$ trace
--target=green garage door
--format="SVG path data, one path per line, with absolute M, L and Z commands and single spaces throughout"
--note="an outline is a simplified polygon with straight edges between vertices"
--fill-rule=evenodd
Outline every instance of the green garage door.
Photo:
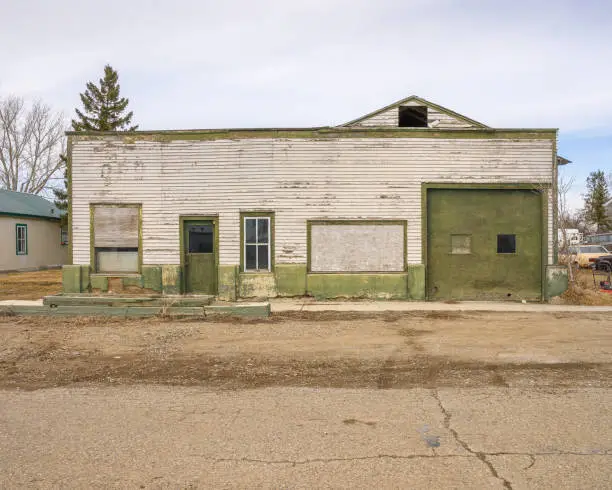
M 495 300 L 540 299 L 542 279 L 542 195 L 534 190 L 434 189 L 427 189 L 427 289 L 429 299 Z

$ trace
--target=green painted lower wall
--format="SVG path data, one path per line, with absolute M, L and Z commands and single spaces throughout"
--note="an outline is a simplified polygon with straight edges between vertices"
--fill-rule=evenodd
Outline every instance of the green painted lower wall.
M 306 294 L 306 284 L 307 268 L 306 264 L 276 264 L 275 269 L 276 287 L 278 296 L 302 296 Z
M 408 299 L 415 300 L 426 300 L 426 292 L 425 279 L 426 275 L 425 266 L 421 264 L 409 264 L 407 270 L 408 280 Z
M 62 275 L 63 289 L 64 293 L 81 293 L 81 266 L 77 265 L 64 265 L 62 268 Z
M 163 294 L 181 294 L 181 281 L 182 273 L 180 265 L 161 265 L 162 275 L 162 290 Z
M 319 299 L 343 297 L 350 298 L 395 299 L 424 300 L 426 296 L 426 267 L 421 264 L 410 264 L 405 273 L 355 273 L 351 274 L 335 273 L 307 273 L 307 264 L 276 264 L 274 273 L 239 273 L 239 265 L 224 265 L 218 267 L 218 298 L 227 301 L 234 301 L 240 298 L 267 298 L 311 295 Z M 143 267 L 141 275 L 121 278 L 122 287 L 142 287 L 144 292 L 158 291 L 167 294 L 181 294 L 181 268 L 177 265 L 148 265 Z M 109 276 L 90 273 L 90 266 L 66 265 L 63 269 L 63 283 L 64 293 L 80 293 L 94 291 L 107 292 L 109 287 Z M 546 299 L 562 294 L 567 289 L 568 283 L 567 267 L 562 266 L 546 266 Z
M 168 294 L 179 294 L 181 273 L 180 266 L 172 265 L 148 265 L 142 267 L 142 274 L 125 277 L 120 276 L 122 287 L 138 287 Z M 81 293 L 90 292 L 93 290 L 104 292 L 108 291 L 110 275 L 92 274 L 89 265 L 65 265 L 63 268 L 63 293 Z
M 162 290 L 162 267 L 159 265 L 142 265 L 142 283 L 144 288 L 159 292 L 163 291 Z
M 408 295 L 408 273 L 365 273 L 353 274 L 330 273 L 326 274 L 307 274 L 307 293 L 319 299 L 342 297 L 353 298 L 392 299 L 406 299 Z
M 239 265 L 218 265 L 218 298 L 225 301 L 235 301 L 237 297 L 237 289 L 239 270 Z
M 275 277 L 273 273 L 240 273 L 238 280 L 238 293 L 241 298 L 268 298 L 277 296 Z
M 91 289 L 94 290 L 98 290 L 102 292 L 104 292 L 108 291 L 108 277 L 104 276 L 92 275 L 91 278 Z
M 91 290 L 91 282 L 90 275 L 91 271 L 89 265 L 84 265 L 86 266 L 80 266 L 81 268 L 81 292 L 90 292 Z
M 568 279 L 568 270 L 566 266 L 562 265 L 550 265 L 546 267 L 546 298 L 551 298 L 560 295 L 567 290 L 569 282 Z

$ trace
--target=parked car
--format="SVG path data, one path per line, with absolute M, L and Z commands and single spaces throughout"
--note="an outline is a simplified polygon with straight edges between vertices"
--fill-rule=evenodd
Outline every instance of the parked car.
M 594 263 L 597 258 L 610 254 L 606 248 L 600 245 L 580 245 L 576 246 L 572 246 L 568 248 L 569 255 L 563 255 L 562 257 L 566 262 L 578 267 L 585 268 L 590 267 L 592 263 Z
M 599 270 L 608 272 L 612 272 L 612 255 L 604 255 L 599 257 L 598 257 L 593 261 L 591 265 L 595 270 Z

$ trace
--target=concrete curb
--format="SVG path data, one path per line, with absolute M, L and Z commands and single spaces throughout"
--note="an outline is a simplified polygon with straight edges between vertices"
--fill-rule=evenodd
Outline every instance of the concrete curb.
M 502 302 L 471 302 L 449 303 L 410 301 L 375 301 L 353 302 L 349 301 L 343 302 L 323 302 L 307 300 L 297 300 L 271 299 L 270 303 L 272 313 L 299 311 L 304 312 L 339 311 L 348 312 L 421 312 L 438 311 L 477 312 L 514 312 L 537 313 L 549 313 L 572 312 L 576 313 L 597 312 L 612 312 L 612 306 L 590 306 L 510 303 Z

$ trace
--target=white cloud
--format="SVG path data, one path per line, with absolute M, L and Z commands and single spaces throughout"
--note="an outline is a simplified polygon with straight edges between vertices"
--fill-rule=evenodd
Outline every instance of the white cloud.
M 99 78 L 104 63 L 109 62 L 119 70 L 122 87 L 142 127 L 301 126 L 342 123 L 407 95 L 417 94 L 496 127 L 559 127 L 567 131 L 612 131 L 612 74 L 611 9 L 604 2 L 540 1 L 504 3 L 474 0 L 396 0 L 224 1 L 182 1 L 108 0 L 103 3 L 71 0 L 40 1 L 24 0 L 4 6 L 5 29 L 0 32 L 0 44 L 10 47 L 0 52 L 0 92 L 42 96 L 50 103 L 71 113 L 87 80 Z

